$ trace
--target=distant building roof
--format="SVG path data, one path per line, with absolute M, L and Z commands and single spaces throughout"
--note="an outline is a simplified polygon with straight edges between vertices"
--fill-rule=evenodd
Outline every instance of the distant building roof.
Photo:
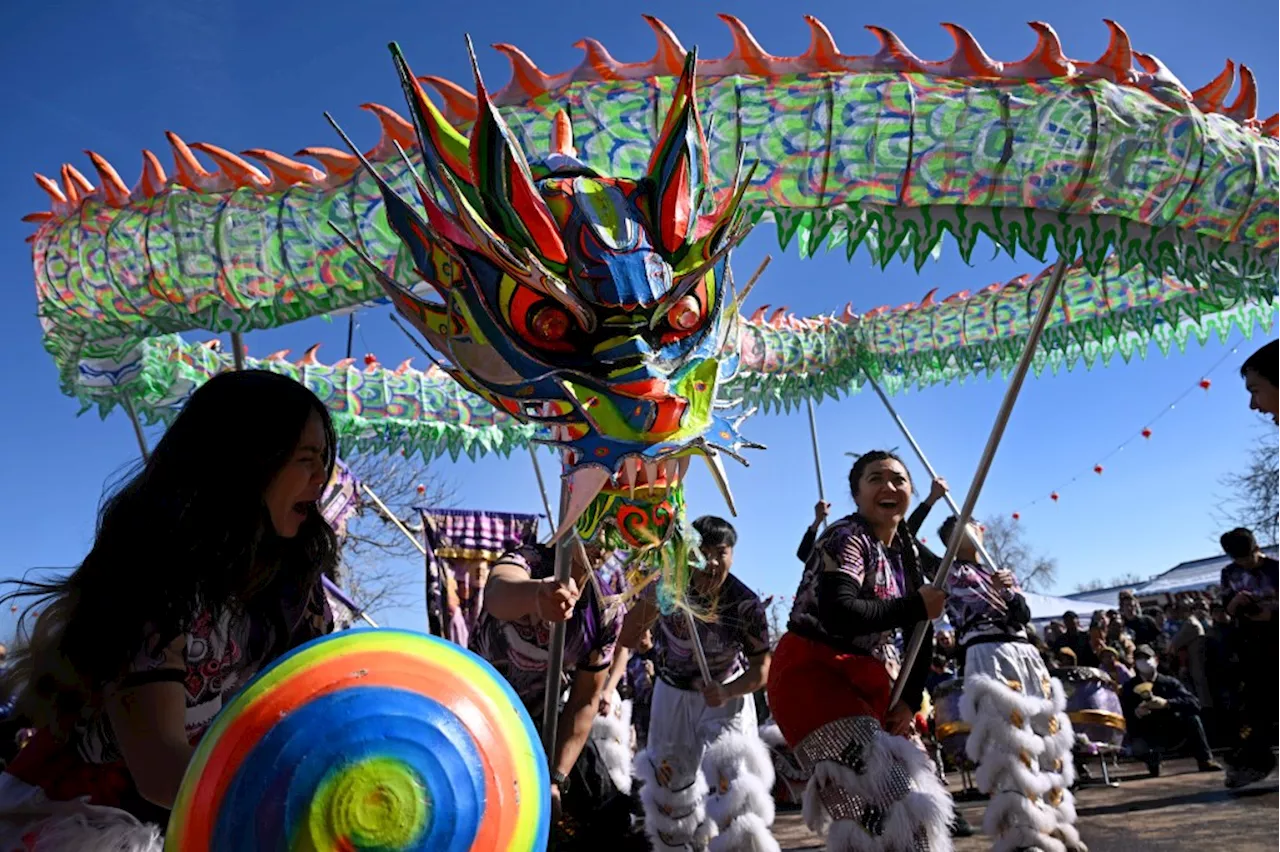
M 1186 591 L 1201 590 L 1218 584 L 1222 570 L 1231 560 L 1224 553 L 1215 556 L 1184 562 L 1142 583 L 1135 583 L 1075 593 L 1065 597 L 1082 602 L 1103 602 L 1112 608 L 1118 605 L 1119 593 L 1126 589 L 1133 589 L 1139 597 L 1166 594 L 1175 594 Z M 1267 555 L 1277 559 L 1280 549 L 1273 545 L 1261 549 Z
M 1173 594 L 1184 591 L 1199 590 L 1219 583 L 1222 569 L 1230 563 L 1230 558 L 1225 555 L 1218 556 L 1182 563 L 1149 581 L 1136 590 L 1140 595 Z M 1264 547 L 1262 552 L 1275 559 L 1278 551 L 1277 546 Z

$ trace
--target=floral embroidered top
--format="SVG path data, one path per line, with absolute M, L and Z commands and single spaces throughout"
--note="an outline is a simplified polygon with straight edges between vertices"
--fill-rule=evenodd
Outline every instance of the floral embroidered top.
M 516 621 L 502 621 L 482 608 L 470 637 L 469 648 L 489 662 L 512 686 L 535 721 L 541 721 L 546 684 L 551 632 L 551 623 L 530 616 Z M 562 686 L 566 688 L 577 671 L 603 671 L 611 664 L 622 622 L 623 608 L 618 607 L 608 617 L 589 583 L 566 627 Z M 526 545 L 499 558 L 493 565 L 515 565 L 535 579 L 543 579 L 553 575 L 554 561 L 551 549 L 533 545 Z
M 806 563 L 791 612 L 788 629 L 808 638 L 825 643 L 843 652 L 869 655 L 883 662 L 891 677 L 897 677 L 900 665 L 900 653 L 896 642 L 897 628 L 851 635 L 837 626 L 824 623 L 820 589 L 824 572 L 834 571 L 844 575 L 858 589 L 858 597 L 864 600 L 894 601 L 913 594 L 921 581 L 920 576 L 908 577 L 904 565 L 902 548 L 915 546 L 897 537 L 890 548 L 883 545 L 862 517 L 856 513 L 832 523 L 817 541 Z
M 740 580 L 729 573 L 718 592 L 710 620 L 695 619 L 696 628 L 711 675 L 722 685 L 739 676 L 748 668 L 748 658 L 765 653 L 770 649 L 767 615 L 760 598 Z M 669 614 L 660 615 L 654 628 L 655 676 L 677 689 L 699 691 L 705 686 L 683 609 Z M 656 591 L 651 584 L 645 591 L 645 598 L 656 605 Z M 709 601 L 693 596 L 694 603 L 711 609 Z
M 121 684 L 134 685 L 163 680 L 182 682 L 186 692 L 185 728 L 190 744 L 198 743 L 219 711 L 266 665 L 296 646 L 333 631 L 334 619 L 321 585 L 317 585 L 308 596 L 300 593 L 282 599 L 281 610 L 272 614 L 251 614 L 229 607 L 216 614 L 205 609 L 196 613 L 185 633 L 161 648 L 160 637 L 154 635 L 141 642 L 139 652 Z M 105 711 L 98 710 L 87 716 L 66 741 L 59 741 L 46 729 L 40 730 L 5 771 L 27 784 L 42 788 L 50 800 L 62 801 L 88 796 L 92 804 L 123 808 L 144 819 L 156 819 L 156 807 L 141 799 L 133 784 Z
M 1005 639 L 1013 641 L 1024 641 L 1028 638 L 1025 627 L 1026 619 L 1020 617 L 1022 607 L 1016 604 L 1021 599 L 1021 590 L 1015 577 L 1012 587 L 1006 588 L 995 582 L 993 569 L 977 563 L 956 559 L 947 578 L 945 607 L 948 618 L 955 629 L 957 642 L 962 647 L 979 639 Z

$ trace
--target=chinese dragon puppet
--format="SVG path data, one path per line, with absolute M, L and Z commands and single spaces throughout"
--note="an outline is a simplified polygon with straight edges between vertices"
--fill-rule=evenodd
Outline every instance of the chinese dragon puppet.
M 947 234 L 967 259 L 983 234 L 999 248 L 1045 260 L 1050 244 L 1073 258 L 1038 355 L 1037 370 L 1122 357 L 1271 322 L 1276 283 L 1278 119 L 1257 120 L 1253 74 L 1241 65 L 1239 94 L 1227 105 L 1236 66 L 1192 92 L 1156 57 L 1133 50 L 1124 30 L 1110 21 L 1111 45 L 1097 62 L 1069 59 L 1050 26 L 1035 22 L 1036 48 L 1022 62 L 993 61 L 966 30 L 948 24 L 957 52 L 943 62 L 920 59 L 889 31 L 872 27 L 880 49 L 867 57 L 841 54 L 826 27 L 811 17 L 812 45 L 801 57 L 771 57 L 736 18 L 726 16 L 735 45 L 727 58 L 700 61 L 654 18 L 660 48 L 651 62 L 621 63 L 590 38 L 580 67 L 549 76 L 513 45 L 498 45 L 514 66 L 511 82 L 490 94 L 477 71 L 474 94 L 440 78 L 416 78 L 393 47 L 410 117 L 371 103 L 384 134 L 373 150 L 304 149 L 326 172 L 268 150 L 230 151 L 169 135 L 177 169 L 171 177 L 147 151 L 142 180 L 132 190 L 95 154 L 100 187 L 65 165 L 60 182 L 37 177 L 54 202 L 33 240 L 41 320 L 66 390 L 105 413 L 121 403 L 146 420 L 165 420 L 195 385 L 230 361 L 216 346 L 183 342 L 173 332 L 263 328 L 389 298 L 436 353 L 428 371 L 318 362 L 314 349 L 293 364 L 281 353 L 250 363 L 294 374 L 329 403 L 348 446 L 439 453 L 505 452 L 534 439 L 560 448 L 570 495 L 558 532 L 643 552 L 674 606 L 685 570 L 682 483 L 699 455 L 729 498 L 723 462 L 754 446 L 739 431 L 749 406 L 779 407 L 853 391 L 870 372 L 892 389 L 1003 371 L 1016 361 L 1048 274 L 888 309 L 812 318 L 744 316 L 728 255 L 753 224 L 772 218 L 782 246 L 864 248 L 882 265 L 899 255 L 921 267 Z M 874 837 L 875 848 L 946 845 L 927 764 L 910 755 L 892 759 L 875 794 L 861 792 L 860 741 L 821 743 L 812 785 L 840 788 L 841 796 L 806 795 L 806 816 L 849 842 Z M 1034 792 L 1026 794 L 1028 817 L 1054 828 Z M 209 172 L 192 150 L 219 164 Z
M 416 271 L 442 298 L 438 303 L 420 297 L 385 274 L 370 257 L 365 262 L 401 311 L 445 360 L 443 368 L 457 382 L 513 417 L 542 427 L 542 439 L 561 448 L 570 495 L 556 538 L 575 527 L 583 540 L 605 539 L 609 546 L 645 550 L 670 540 L 683 512 L 680 483 L 695 455 L 707 460 L 728 494 L 719 454 L 735 455 L 746 443 L 716 397 L 720 382 L 736 367 L 738 309 L 728 264 L 729 249 L 747 233 L 739 203 L 750 176 L 743 169 L 712 211 L 704 213 L 709 168 L 694 86 L 696 59 L 690 53 L 644 176 L 632 179 L 602 175 L 576 157 L 568 114 L 557 113 L 550 155 L 530 165 L 475 72 L 481 107 L 468 141 L 444 119 L 393 46 L 426 167 L 412 170 L 423 214 L 378 177 L 390 225 L 408 248 Z

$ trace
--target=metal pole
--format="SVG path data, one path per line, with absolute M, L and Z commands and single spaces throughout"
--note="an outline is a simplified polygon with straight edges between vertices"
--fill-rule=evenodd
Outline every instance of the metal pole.
M 432 613 L 431 608 L 433 585 L 438 588 L 438 595 L 437 620 L 440 626 L 442 639 L 447 633 L 444 616 L 445 607 L 446 585 L 443 579 L 443 568 L 437 576 L 433 576 L 433 554 L 426 551 L 424 546 L 424 600 L 426 608 L 426 632 L 432 635 L 431 620 Z M 424 517 L 424 540 L 428 534 L 426 530 L 426 521 Z
M 123 406 L 131 422 L 143 461 L 145 462 L 149 461 L 150 453 L 141 425 L 131 400 L 126 394 L 122 399 Z
M 688 609 L 683 609 L 684 614 L 691 639 L 694 654 L 702 676 L 704 687 L 714 684 L 704 650 L 696 626 L 696 620 L 693 615 Z
M 548 761 L 554 760 L 558 729 L 559 702 L 567 625 L 567 620 L 553 623 L 548 654 L 547 678 L 543 710 L 543 741 Z M 567 584 L 571 576 L 572 566 L 568 541 L 577 537 L 576 530 L 571 530 L 556 544 L 554 567 L 556 581 L 561 584 Z M 559 516 L 562 520 L 567 515 L 570 497 L 569 481 L 562 478 Z
M 1011 379 L 964 503 L 957 516 L 956 530 L 960 534 L 953 534 L 932 583 L 935 588 L 943 588 L 964 536 L 963 531 L 971 518 L 997 450 L 1055 302 L 1069 261 L 1068 255 L 1062 254 L 1043 293 L 1040 305 L 1022 353 Z M 893 690 L 889 706 L 893 706 L 900 700 L 909 673 L 922 647 L 928 623 L 923 621 L 914 631 Z
M 815 408 L 812 399 L 806 399 L 810 432 L 820 501 L 826 502 L 816 424 Z M 825 530 L 827 525 L 825 517 L 822 525 Z
M 760 277 L 771 262 L 772 256 L 767 254 L 756 270 L 747 282 L 743 289 L 736 297 L 736 308 L 740 312 L 745 301 L 748 296 Z
M 230 333 L 233 358 L 233 362 L 236 370 L 240 371 L 245 369 L 245 357 L 243 339 L 240 332 L 234 331 Z
M 353 341 L 353 337 L 355 326 L 355 314 L 353 311 L 349 316 L 346 345 L 346 358 L 352 358 Z
M 540 494 L 546 514 L 548 523 L 553 534 L 556 528 L 555 517 L 552 513 L 549 501 L 549 496 L 545 484 L 536 453 L 536 445 L 530 443 L 528 447 Z
M 935 480 L 939 478 L 937 473 L 927 458 L 905 423 L 896 410 L 883 390 L 870 373 L 864 370 L 868 382 L 877 394 L 896 423 L 900 430 L 931 478 Z M 975 542 L 977 550 L 987 564 L 994 570 L 1000 567 L 981 543 Z M 949 492 L 942 495 L 953 515 L 960 515 L 960 510 Z
M 425 556 L 427 552 L 425 547 L 401 522 L 398 518 L 377 496 L 366 484 L 360 483 L 361 489 L 367 494 L 380 510 L 384 516 L 395 525 L 416 548 Z
M 551 512 L 548 495 L 536 453 L 536 445 L 530 444 L 529 449 L 540 494 L 553 535 L 556 529 L 555 518 Z M 577 551 L 584 564 L 588 566 L 588 579 L 600 600 L 603 606 L 606 602 L 606 596 L 599 584 L 599 580 L 587 554 L 585 544 L 575 534 L 573 538 Z

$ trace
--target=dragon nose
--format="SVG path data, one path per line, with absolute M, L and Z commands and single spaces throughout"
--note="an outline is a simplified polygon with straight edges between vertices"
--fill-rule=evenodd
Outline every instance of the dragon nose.
M 593 349 L 593 355 L 600 361 L 614 361 L 645 356 L 651 354 L 652 350 L 648 343 L 641 337 L 636 335 L 627 335 L 610 338 L 599 342 Z

